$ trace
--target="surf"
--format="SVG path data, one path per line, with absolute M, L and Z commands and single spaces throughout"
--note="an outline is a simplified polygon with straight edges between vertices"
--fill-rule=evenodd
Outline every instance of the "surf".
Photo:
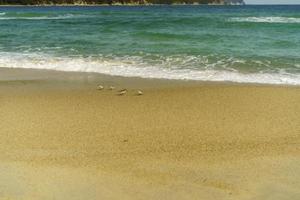
M 295 85 L 300 85 L 300 74 L 287 73 L 284 69 L 277 72 L 266 72 L 260 71 L 249 73 L 243 73 L 237 70 L 224 67 L 224 68 L 214 68 L 210 65 L 217 65 L 217 63 L 213 63 L 198 69 L 188 68 L 181 65 L 176 66 L 169 60 L 165 58 L 166 62 L 159 65 L 151 64 L 141 61 L 144 59 L 135 57 L 107 58 L 84 58 L 80 57 L 76 58 L 64 57 L 54 57 L 45 55 L 15 54 L 16 55 L 8 54 L 5 56 L 0 56 L 0 67 L 5 68 L 14 68 L 35 69 L 60 71 L 77 72 L 90 72 L 116 76 L 131 77 L 162 79 L 185 80 L 210 81 L 219 82 L 253 83 L 266 84 Z M 190 59 L 187 60 L 180 63 L 186 63 Z M 243 62 L 241 61 L 233 61 L 236 62 Z M 201 64 L 205 65 L 204 62 Z
M 229 21 L 234 22 L 245 22 L 262 23 L 281 23 L 296 24 L 300 23 L 300 18 L 290 17 L 279 17 L 271 16 L 269 17 L 234 17 L 229 19 Z

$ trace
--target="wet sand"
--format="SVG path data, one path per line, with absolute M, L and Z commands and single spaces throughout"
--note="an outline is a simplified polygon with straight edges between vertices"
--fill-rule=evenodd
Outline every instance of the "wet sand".
M 73 199 L 225 199 L 291 200 L 300 198 L 300 87 L 229 84 L 135 79 L 113 77 L 90 74 L 50 72 L 23 70 L 2 70 L 0 77 L 0 146 L 0 199 Z M 106 89 L 101 91 L 96 90 L 97 83 L 106 86 L 115 85 L 116 89 L 112 91 Z M 118 96 L 116 90 L 127 87 L 129 91 L 125 96 Z M 144 95 L 136 96 L 136 90 L 142 88 Z

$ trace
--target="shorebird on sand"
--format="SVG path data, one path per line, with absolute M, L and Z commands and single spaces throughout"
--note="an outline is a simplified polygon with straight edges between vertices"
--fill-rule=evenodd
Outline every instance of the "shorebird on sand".
M 139 91 L 138 89 L 137 94 L 139 96 L 143 95 L 143 93 L 140 89 Z
M 109 89 L 110 90 L 114 90 L 116 88 L 114 86 L 110 86 Z
M 105 88 L 101 85 L 98 85 L 97 88 L 99 90 L 103 90 Z
M 127 89 L 123 89 L 119 91 L 117 92 L 119 92 L 118 95 L 121 95 L 119 96 L 126 94 L 127 93 Z

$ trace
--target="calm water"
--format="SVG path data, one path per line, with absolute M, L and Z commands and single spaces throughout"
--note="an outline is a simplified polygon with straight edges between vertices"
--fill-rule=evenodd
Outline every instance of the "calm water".
M 123 7 L 0 7 L 0 67 L 23 68 L 38 68 L 71 71 L 96 72 L 115 75 L 157 78 L 247 82 L 300 85 L 300 6 L 164 6 Z

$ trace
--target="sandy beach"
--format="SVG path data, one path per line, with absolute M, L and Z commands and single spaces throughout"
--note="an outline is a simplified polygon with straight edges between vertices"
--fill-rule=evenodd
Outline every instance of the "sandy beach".
M 32 70 L 2 69 L 0 77 L 0 169 L 0 199 L 44 200 L 53 199 L 65 200 L 72 199 L 160 199 L 253 200 L 296 200 L 300 198 L 300 88 L 289 86 L 255 85 L 220 83 L 211 83 L 110 77 L 92 74 L 53 72 Z M 99 83 L 107 88 L 112 85 L 117 87 L 112 91 L 106 89 L 99 91 L 96 88 Z M 119 97 L 116 91 L 123 88 L 128 88 L 128 94 Z M 136 96 L 137 89 L 143 89 L 144 95 Z

